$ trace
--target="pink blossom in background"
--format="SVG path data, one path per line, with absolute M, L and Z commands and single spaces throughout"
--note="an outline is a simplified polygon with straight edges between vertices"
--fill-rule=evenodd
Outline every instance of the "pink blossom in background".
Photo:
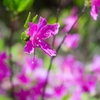
M 86 92 L 93 94 L 95 94 L 96 90 L 96 86 L 98 81 L 98 79 L 96 75 L 88 74 L 85 76 L 84 75 L 84 80 L 82 84 L 83 84 L 82 87 L 83 91 Z
M 1 80 L 7 77 L 10 77 L 11 73 L 9 69 L 9 68 L 5 62 L 5 61 L 7 58 L 6 53 L 5 52 L 1 53 L 0 54 L 0 81 L 3 81 Z
M 65 26 L 63 30 L 63 32 L 68 32 L 71 28 L 77 19 L 78 17 L 76 14 L 78 9 L 76 8 L 78 7 L 74 7 L 72 10 L 71 15 L 65 19 L 63 23 L 65 24 Z M 75 27 L 77 26 L 76 24 Z
M 19 84 L 20 85 L 21 84 L 27 85 L 28 84 L 31 85 L 32 81 L 35 80 L 36 75 L 35 74 L 37 72 L 37 69 L 41 69 L 41 72 L 42 72 L 42 69 L 41 68 L 43 67 L 43 62 L 42 59 L 39 59 L 39 58 L 35 58 L 35 61 L 34 64 L 31 63 L 32 62 L 32 59 L 27 56 L 24 58 L 24 64 L 21 66 L 22 67 L 20 73 L 17 74 L 17 76 L 15 76 L 15 80 L 18 80 L 14 82 L 15 85 L 18 85 Z M 40 72 L 38 74 L 41 74 Z M 38 70 L 38 71 L 40 71 Z M 43 74 L 42 74 L 43 75 Z M 42 77 L 42 76 L 41 77 Z
M 27 90 L 28 89 L 21 89 L 15 93 L 16 99 L 19 100 L 36 100 L 38 99 L 34 99 L 33 93 L 31 93 L 31 89 Z M 32 92 L 33 92 L 33 91 L 32 90 Z
M 70 54 L 64 57 L 65 56 L 63 56 L 56 58 L 55 59 L 53 65 L 55 66 L 56 70 L 51 69 L 49 76 L 48 83 L 48 85 L 45 92 L 45 96 L 46 100 L 52 99 L 53 100 L 62 100 L 62 98 L 66 95 L 72 94 L 69 99 L 70 100 L 80 100 L 82 99 L 82 95 L 86 92 L 90 94 L 95 94 L 96 90 L 97 82 L 98 84 L 98 77 L 94 74 L 87 74 L 85 71 L 85 67 L 84 63 L 83 63 L 76 59 L 73 55 Z M 31 63 L 32 59 L 28 57 L 27 57 L 23 60 L 25 60 L 25 63 L 24 63 L 20 73 L 19 72 L 18 76 L 15 76 L 19 83 L 16 83 L 18 84 L 14 86 L 19 86 L 19 88 L 15 93 L 16 98 L 18 98 L 18 100 L 23 100 L 21 99 L 28 100 L 39 100 L 40 97 L 41 99 L 42 91 L 42 90 L 44 86 L 47 73 L 47 69 L 43 68 L 43 63 L 42 59 L 36 58 L 34 63 L 36 63 L 37 64 L 33 64 Z
M 44 86 L 47 73 L 47 71 L 44 67 L 43 69 L 43 63 L 42 59 L 36 58 L 35 57 L 35 61 L 34 64 L 31 63 L 32 59 L 28 57 L 26 57 L 25 62 L 22 67 L 20 73 L 19 73 L 15 76 L 15 80 L 14 85 L 15 87 L 18 86 L 21 88 L 19 90 L 15 92 L 16 97 L 20 99 L 17 100 L 22 100 L 24 97 L 24 100 L 29 100 L 27 99 L 32 100 L 38 100 L 39 98 L 39 96 L 40 98 L 42 94 L 42 90 Z M 46 98 L 51 97 L 51 95 L 54 93 L 49 89 L 47 88 L 48 91 L 45 92 L 45 96 Z
M 82 91 L 79 89 L 75 89 L 72 94 L 72 96 L 68 99 L 71 100 L 82 100 Z
M 92 6 L 91 11 L 90 13 L 93 19 L 96 20 L 97 20 L 98 14 L 99 12 L 100 0 L 90 0 L 92 1 L 92 5 L 90 6 Z
M 79 43 L 80 37 L 80 35 L 78 34 L 68 34 L 66 37 L 65 42 L 64 40 L 65 45 L 69 48 L 77 48 Z
M 35 99 L 31 99 L 34 98 L 38 98 L 40 95 L 40 98 L 42 94 L 42 90 L 44 86 L 47 73 L 47 71 L 44 67 L 43 69 L 43 60 L 38 58 L 35 58 L 35 60 L 34 64 L 31 63 L 32 59 L 28 57 L 27 58 L 26 56 L 25 61 L 21 69 L 20 73 L 19 73 L 16 75 L 13 83 L 15 87 L 17 86 L 21 87 L 19 91 L 14 93 L 17 95 L 15 96 L 23 95 L 17 98 L 21 98 L 18 100 L 22 100 L 22 98 L 26 98 L 24 99 L 27 100 L 27 98 L 29 98 L 31 94 L 32 97 L 30 100 L 35 100 Z M 45 95 L 46 97 L 50 97 L 52 94 L 52 92 L 48 91 L 46 91 Z M 25 92 L 26 94 L 27 92 L 26 97 L 23 97 L 24 93 Z M 25 86 L 26 88 L 26 89 L 25 91 L 24 89 Z M 30 89 L 30 91 L 28 91 L 26 90 Z M 24 91 L 23 93 L 20 91 L 23 91 L 23 89 Z M 34 92 L 29 92 L 32 91 Z M 39 99 L 36 99 L 37 100 Z
M 84 75 L 84 64 L 76 59 L 74 56 L 70 55 L 68 55 L 64 60 L 63 64 L 62 65 L 62 69 L 63 75 L 62 75 L 64 80 L 66 81 L 64 82 L 68 82 L 65 84 L 68 84 L 69 81 L 69 85 L 73 85 L 74 84 L 79 85 L 82 81 L 82 79 Z
M 40 17 L 38 24 L 37 24 L 30 22 L 28 23 L 29 27 L 28 30 L 28 34 L 30 37 L 29 41 L 27 42 L 24 48 L 24 52 L 28 52 L 26 53 L 30 54 L 34 52 L 35 48 L 39 48 L 38 47 L 42 49 L 44 52 L 50 56 L 56 56 L 56 51 L 53 49 L 51 49 L 50 45 L 44 40 L 47 39 L 57 34 L 59 30 L 60 25 L 58 23 L 52 24 L 47 24 L 47 22 L 45 18 Z
M 56 98 L 60 98 L 57 100 L 59 100 L 65 95 L 69 93 L 69 91 L 73 92 L 73 88 L 74 89 L 80 88 L 79 89 L 82 93 L 82 84 L 84 77 L 84 72 L 85 72 L 84 68 L 85 68 L 83 63 L 79 61 L 72 55 L 67 55 L 69 56 L 64 57 L 59 61 L 61 62 L 56 62 L 60 59 L 58 57 L 58 60 L 54 60 L 54 64 L 58 66 L 56 66 L 57 68 L 58 69 L 54 72 L 54 76 L 51 77 L 51 80 L 50 85 L 51 83 L 54 88 Z M 81 98 L 77 95 L 77 98 L 75 99 L 74 96 L 73 99 L 71 97 L 71 100 L 78 100 L 76 99 Z M 55 64 L 55 63 L 59 63 L 60 64 Z
M 100 72 L 100 55 L 95 55 L 92 62 L 91 69 L 93 72 Z

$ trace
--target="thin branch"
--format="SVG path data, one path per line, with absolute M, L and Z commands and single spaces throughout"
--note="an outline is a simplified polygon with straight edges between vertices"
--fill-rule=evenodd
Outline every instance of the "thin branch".
M 42 99 L 40 100 L 44 100 L 46 88 L 48 83 L 49 74 L 51 69 L 53 60 L 55 57 L 52 57 L 50 61 L 49 68 L 48 68 L 46 80 L 44 86 L 42 94 Z M 81 12 L 78 16 L 78 18 L 75 22 L 71 28 L 68 33 L 72 30 L 74 26 L 77 22 L 84 12 L 85 11 L 85 7 L 84 7 Z M 68 34 L 66 34 L 63 39 L 59 46 L 58 47 L 56 51 L 57 51 L 57 55 L 59 50 L 60 50 L 61 46 L 63 43 L 67 35 Z
M 10 92 L 10 97 L 14 100 L 15 100 L 14 93 L 14 88 L 12 84 L 12 80 L 14 72 L 13 74 L 13 65 L 11 53 L 11 49 L 14 35 L 14 30 L 15 20 L 13 20 L 15 19 L 11 20 L 11 24 L 10 27 L 11 31 L 9 41 L 9 59 L 10 67 L 11 75 L 10 79 L 11 85 L 12 86 Z
M 66 38 L 67 34 L 71 32 L 71 31 L 74 27 L 77 22 L 84 12 L 86 8 L 87 7 L 84 7 L 78 16 L 77 20 L 76 20 L 70 29 L 65 35 L 63 39 L 58 47 L 56 51 L 58 55 L 59 49 L 60 51 L 61 46 Z
M 49 74 L 52 66 L 52 62 L 54 58 L 53 56 L 50 61 L 49 67 L 47 72 L 47 76 L 46 77 L 45 82 L 42 93 L 42 99 L 40 100 L 44 100 L 46 88 L 48 83 Z
M 58 5 L 56 16 L 56 24 L 58 22 L 59 16 L 61 5 L 61 0 L 59 0 Z M 56 38 L 56 34 L 53 38 L 52 47 L 54 47 L 55 40 Z

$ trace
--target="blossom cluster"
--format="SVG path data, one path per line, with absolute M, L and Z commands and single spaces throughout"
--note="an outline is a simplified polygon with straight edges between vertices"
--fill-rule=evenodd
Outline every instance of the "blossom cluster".
M 95 55 L 92 62 L 88 65 L 83 63 L 75 58 L 72 54 L 65 56 L 60 56 L 55 59 L 53 63 L 54 67 L 51 71 L 49 77 L 48 86 L 46 90 L 45 95 L 46 100 L 52 99 L 53 100 L 61 100 L 67 95 L 69 95 L 69 100 L 81 100 L 84 93 L 87 93 L 91 95 L 95 95 L 97 91 L 96 90 L 97 85 L 100 80 L 99 81 L 100 73 L 100 62 L 99 64 L 100 59 L 100 55 Z M 14 74 L 13 79 L 13 85 L 15 89 L 14 93 L 17 100 L 38 100 L 42 95 L 42 90 L 44 86 L 47 73 L 47 69 L 43 67 L 44 65 L 44 63 L 42 59 L 38 58 L 35 59 L 35 63 L 33 64 L 31 63 L 32 59 L 27 55 L 26 54 L 23 58 L 24 63 L 22 65 L 19 61 L 18 63 L 20 68 L 20 72 Z M 4 81 L 8 82 L 7 79 L 11 77 L 10 76 L 11 73 L 8 66 L 7 66 L 5 62 L 1 61 L 6 57 L 5 54 L 6 53 L 1 53 L 0 58 L 3 58 L 1 59 L 0 60 L 0 65 L 2 62 L 2 66 L 0 66 L 1 67 L 5 67 L 0 70 L 4 73 L 0 73 L 1 84 L 4 84 Z M 5 91 L 5 86 L 1 85 L 0 91 L 1 91 L 0 95 L 1 94 L 5 95 L 6 89 Z M 4 72 L 5 70 L 6 74 Z M 60 63 L 59 61 L 60 59 Z M 88 68 L 88 72 L 87 70 Z M 7 61 L 7 58 L 6 59 Z M 19 89 L 16 89 L 17 88 Z

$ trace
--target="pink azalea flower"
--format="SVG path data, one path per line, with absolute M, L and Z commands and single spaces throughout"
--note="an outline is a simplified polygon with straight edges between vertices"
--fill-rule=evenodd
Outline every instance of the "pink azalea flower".
M 6 53 L 4 52 L 2 53 L 0 53 L 0 82 L 3 78 L 10 77 L 11 73 L 8 66 L 6 64 L 4 60 L 6 59 Z
M 68 32 L 71 28 L 77 19 L 79 17 L 75 14 L 77 13 L 77 8 L 75 6 L 72 10 L 71 15 L 64 20 L 64 24 L 66 25 L 63 30 L 64 32 Z M 75 27 L 76 27 L 76 26 L 75 25 Z
M 78 85 L 77 84 L 79 85 L 82 81 L 82 80 L 84 73 L 84 64 L 79 61 L 76 60 L 74 56 L 70 55 L 68 55 L 64 60 L 63 65 L 62 63 L 62 68 L 63 76 L 62 74 L 64 81 L 65 79 L 65 83 L 66 81 L 69 86 L 70 86 L 74 84 Z
M 28 34 L 30 37 L 29 41 L 27 42 L 24 48 L 24 52 L 27 52 L 29 54 L 33 53 L 36 47 L 37 49 L 38 47 L 42 49 L 44 52 L 50 56 L 56 56 L 56 51 L 53 49 L 51 49 L 50 45 L 44 40 L 47 39 L 57 34 L 60 26 L 58 23 L 52 24 L 47 24 L 47 22 L 45 18 L 40 17 L 38 24 L 37 24 L 30 22 L 28 23 L 29 27 L 28 30 Z
M 100 0 L 92 0 L 92 5 L 91 12 L 90 13 L 93 19 L 96 20 L 97 20 L 98 14 L 99 12 Z
M 79 34 L 68 34 L 66 37 L 65 42 L 64 42 L 67 47 L 70 48 L 77 48 L 79 43 L 80 38 Z

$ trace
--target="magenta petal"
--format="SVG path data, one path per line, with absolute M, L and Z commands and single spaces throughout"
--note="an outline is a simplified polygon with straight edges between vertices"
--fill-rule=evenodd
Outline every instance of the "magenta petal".
M 4 60 L 6 57 L 7 59 L 6 52 L 2 52 L 4 53 L 0 53 L 0 59 Z
M 38 26 L 38 31 L 44 26 L 48 23 L 47 22 L 45 18 L 40 17 L 39 19 Z
M 56 56 L 56 51 L 55 50 L 50 48 L 50 45 L 46 42 L 42 40 L 41 41 L 40 43 L 39 41 L 40 48 L 46 53 L 50 56 Z
M 34 46 L 32 45 L 32 41 L 30 39 L 26 44 L 24 48 L 24 52 L 28 53 L 29 54 L 30 54 L 34 52 Z
M 10 77 L 11 73 L 8 67 L 4 62 L 5 61 L 0 60 L 0 80 L 1 80 L 6 77 Z
M 29 25 L 28 34 L 30 36 L 36 35 L 35 34 L 37 31 L 37 24 L 31 23 L 33 22 L 29 22 L 28 25 Z
M 31 83 L 31 79 L 22 73 L 22 74 L 18 76 L 18 80 L 19 79 L 21 83 L 26 84 L 30 84 Z
M 96 5 L 92 5 L 92 8 L 90 13 L 93 19 L 96 20 L 97 20 L 98 14 L 98 7 Z
M 42 39 L 46 39 L 57 34 L 59 30 L 60 25 L 57 23 L 55 24 L 49 25 L 51 24 L 47 25 L 46 25 L 39 31 L 38 36 L 42 38 Z
M 68 34 L 65 40 L 65 43 L 68 48 L 77 48 L 79 43 L 80 38 L 79 34 Z

